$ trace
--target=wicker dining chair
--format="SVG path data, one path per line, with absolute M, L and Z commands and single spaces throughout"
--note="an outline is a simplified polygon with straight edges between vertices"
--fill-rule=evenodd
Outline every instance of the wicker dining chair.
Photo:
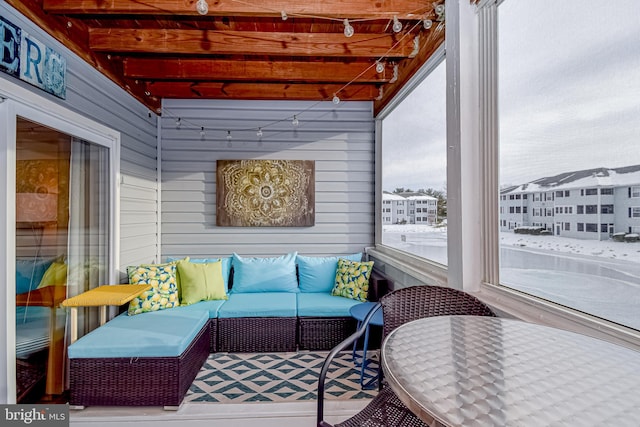
M 462 291 L 450 288 L 435 286 L 414 286 L 396 290 L 382 297 L 379 301 L 383 311 L 383 339 L 393 330 L 402 324 L 421 318 L 445 315 L 466 315 L 495 316 L 489 307 L 473 296 Z M 380 370 L 379 385 L 379 392 L 363 410 L 349 419 L 335 425 L 335 427 L 384 427 L 392 426 L 397 427 L 428 427 L 428 425 L 415 416 L 400 400 L 391 389 L 382 379 L 382 370 Z M 378 308 L 376 305 L 364 319 L 360 328 L 352 335 L 334 348 L 326 358 L 319 377 L 318 390 L 317 427 L 334 427 L 324 420 L 324 385 L 328 369 L 333 359 L 339 352 L 352 345 L 364 332 L 366 325 Z

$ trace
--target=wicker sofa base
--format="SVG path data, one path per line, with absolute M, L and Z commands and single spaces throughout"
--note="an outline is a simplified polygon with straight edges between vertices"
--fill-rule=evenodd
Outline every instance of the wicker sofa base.
M 210 334 L 210 339 L 209 343 L 210 347 L 209 349 L 210 353 L 214 353 L 217 351 L 217 347 L 218 325 L 218 319 L 216 318 L 212 318 L 209 320 Z
M 218 334 L 217 351 L 222 352 L 284 352 L 296 350 L 296 336 L 297 318 L 274 318 L 218 318 Z
M 183 398 L 209 354 L 211 337 L 210 322 L 207 322 L 189 346 L 180 356 L 172 357 L 112 358 L 80 358 L 70 359 L 70 406 L 154 406 L 177 407 L 181 404 Z
M 298 328 L 298 341 L 300 350 L 330 350 L 349 336 L 356 331 L 356 319 L 349 317 L 300 317 Z

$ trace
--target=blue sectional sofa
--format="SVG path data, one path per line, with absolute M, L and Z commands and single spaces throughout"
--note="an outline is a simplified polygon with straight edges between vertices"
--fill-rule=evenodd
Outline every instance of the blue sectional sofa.
M 200 301 L 189 305 L 134 315 L 123 313 L 80 339 L 69 347 L 70 371 L 70 404 L 76 406 L 100 405 L 177 407 L 210 352 L 269 352 L 307 350 L 329 350 L 355 331 L 356 321 L 349 315 L 349 308 L 362 301 L 330 294 L 335 283 L 338 258 L 348 259 L 355 266 L 363 254 L 329 257 L 304 257 L 294 253 L 275 258 L 245 258 L 236 254 L 222 261 L 222 270 L 226 299 Z M 386 292 L 390 285 L 385 277 L 373 269 L 369 278 L 368 300 L 376 300 Z M 212 263 L 219 259 L 187 259 L 192 263 Z M 180 262 L 170 258 L 167 262 Z

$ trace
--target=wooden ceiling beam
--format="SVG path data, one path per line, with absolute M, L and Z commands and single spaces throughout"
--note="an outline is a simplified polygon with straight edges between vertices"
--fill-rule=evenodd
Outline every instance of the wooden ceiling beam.
M 341 100 L 374 100 L 379 94 L 379 89 L 374 85 L 351 84 L 344 89 L 344 85 L 326 84 L 322 85 L 265 83 L 261 84 L 243 83 L 222 83 L 202 82 L 198 83 L 178 82 L 150 82 L 145 86 L 151 95 L 160 98 L 199 99 L 236 99 L 259 100 L 331 100 L 336 93 Z
M 260 81 L 267 82 L 271 81 L 290 82 L 336 82 L 349 83 L 355 79 L 355 83 L 383 83 L 389 81 L 393 75 L 393 68 L 390 64 L 385 66 L 385 70 L 381 73 L 376 73 L 374 61 L 366 62 L 361 61 L 348 63 L 338 62 L 309 62 L 285 60 L 281 61 L 266 61 L 250 60 L 242 61 L 222 59 L 192 59 L 124 58 L 123 63 L 124 75 L 129 78 L 158 81 L 167 80 L 218 81 Z
M 384 34 L 357 34 L 347 39 L 343 34 L 329 33 L 295 33 L 189 30 L 98 28 L 91 28 L 89 32 L 89 48 L 95 51 L 131 52 L 181 55 L 186 54 L 228 54 L 291 56 L 358 57 L 380 58 L 385 57 L 397 58 L 408 57 L 413 50 L 413 37 L 410 33 L 403 37 L 401 33 L 396 35 Z
M 391 18 L 396 15 L 400 19 L 419 19 L 433 9 L 432 2 L 427 0 L 347 0 L 263 0 L 259 2 L 255 2 L 228 0 L 208 0 L 209 10 L 209 15 L 216 16 L 265 16 L 280 17 L 283 10 L 291 17 L 301 16 L 308 17 L 357 18 Z M 112 14 L 197 15 L 196 6 L 196 0 L 139 0 L 135 1 L 127 0 L 43 0 L 43 8 L 47 13 L 56 14 Z

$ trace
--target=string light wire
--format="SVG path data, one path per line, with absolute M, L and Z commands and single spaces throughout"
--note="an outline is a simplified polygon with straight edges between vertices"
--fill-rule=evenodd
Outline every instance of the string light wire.
M 245 128 L 233 130 L 237 132 L 243 132 L 250 131 L 259 132 L 264 136 L 257 136 L 261 139 L 265 138 L 263 130 L 281 123 L 289 121 L 293 124 L 294 120 L 296 120 L 306 112 L 314 108 L 321 103 L 326 101 L 326 99 L 321 99 L 295 114 L 287 117 L 264 124 L 258 127 Z M 333 98 L 338 97 L 339 93 L 352 84 L 369 70 L 376 66 L 376 63 L 384 60 L 392 50 L 396 48 L 402 41 L 406 37 L 412 35 L 412 31 L 424 23 L 420 20 L 408 31 L 400 37 L 396 43 L 388 49 L 383 56 L 366 68 L 360 73 L 334 93 Z M 199 124 L 189 121 L 174 114 L 164 106 L 163 111 L 167 113 L 169 117 L 178 117 L 183 124 L 189 125 L 195 129 L 200 128 L 202 137 L 205 128 Z M 213 129 L 207 128 L 207 130 L 225 132 L 229 135 L 231 131 L 226 128 Z M 272 137 L 284 132 L 284 131 L 269 135 Z M 341 103 L 336 107 L 339 108 L 345 104 Z M 394 72 L 397 65 L 397 63 L 394 67 Z M 300 124 L 293 126 L 300 126 Z
M 251 7 L 260 9 L 273 14 L 282 16 L 284 20 L 289 17 L 295 17 L 316 19 L 320 19 L 344 23 L 344 18 L 340 18 L 329 16 L 305 14 L 303 13 L 295 13 L 287 12 L 283 10 L 270 8 L 266 6 L 259 5 L 254 2 L 250 2 L 241 0 L 231 0 L 232 2 Z M 426 15 L 432 7 L 426 5 L 423 7 L 415 9 L 406 13 L 407 16 L 415 15 L 418 16 Z M 370 18 L 349 19 L 349 22 L 366 22 L 384 19 L 383 17 L 374 17 Z M 393 22 L 393 18 L 390 18 L 390 22 Z
M 413 36 L 413 32 L 418 26 L 423 25 L 426 29 L 425 20 L 431 20 L 426 17 L 417 21 L 409 30 L 405 31 L 399 39 L 376 61 L 367 67 L 360 73 L 332 94 L 332 101 L 339 109 L 342 105 L 339 94 L 346 89 L 371 69 L 375 67 L 377 71 L 384 62 L 392 50 L 396 48 L 407 36 Z M 380 20 L 380 18 L 372 18 L 354 19 L 352 20 L 322 16 L 293 13 L 288 14 L 283 10 L 275 10 L 262 6 L 240 0 L 232 0 L 233 2 L 259 8 L 280 15 L 284 21 L 290 16 L 295 17 L 301 17 L 317 19 L 323 19 L 340 22 L 345 25 L 345 35 L 347 35 L 347 27 L 352 28 L 349 22 L 363 22 L 375 20 Z M 314 108 L 321 103 L 326 101 L 326 99 L 321 99 L 299 112 L 288 117 L 270 122 L 257 127 L 238 129 L 233 130 L 237 132 L 250 131 L 256 132 L 256 136 L 262 141 L 264 134 L 263 129 L 265 129 L 286 121 L 290 121 L 295 128 L 300 125 L 298 117 L 304 113 Z M 200 135 L 203 140 L 205 136 L 205 127 L 172 114 L 165 106 L 161 109 L 176 120 L 176 127 L 183 128 L 183 124 L 189 125 L 195 129 L 200 129 Z M 407 15 L 426 15 L 426 10 L 430 7 L 425 7 L 407 13 Z M 207 130 L 218 131 L 226 131 L 226 137 L 229 144 L 232 138 L 230 129 L 211 129 L 207 128 Z M 390 19 L 387 27 L 392 23 L 399 23 L 397 15 Z M 397 80 L 397 69 L 398 65 L 394 63 L 394 76 Z M 437 18 L 444 20 L 444 15 L 437 14 Z M 382 91 L 381 90 L 377 100 L 381 99 Z M 323 117 L 331 112 L 328 112 L 319 117 Z M 270 135 L 276 135 L 283 132 L 278 132 Z M 436 29 L 440 30 L 440 26 Z

